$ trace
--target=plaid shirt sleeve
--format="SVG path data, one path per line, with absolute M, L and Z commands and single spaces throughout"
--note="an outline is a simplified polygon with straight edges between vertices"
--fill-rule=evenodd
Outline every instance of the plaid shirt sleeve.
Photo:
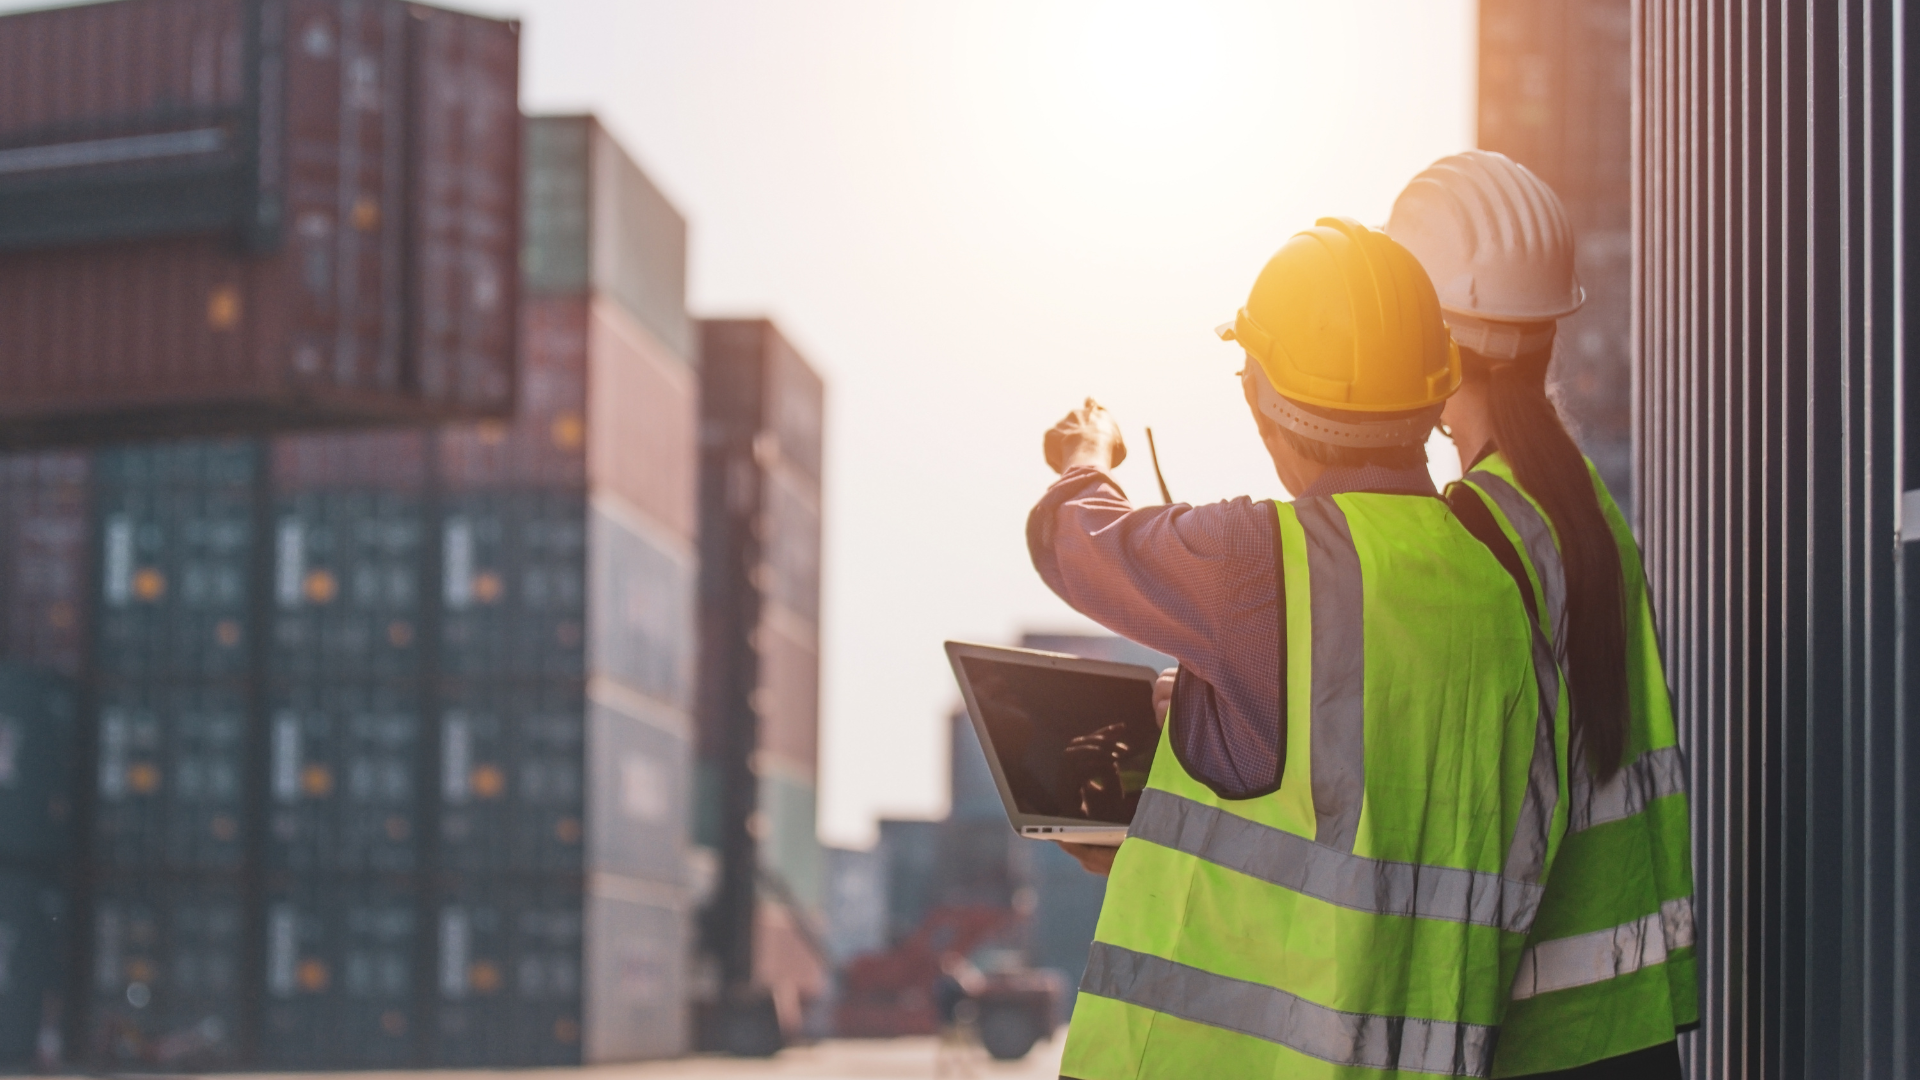
M 1133 508 L 1117 483 L 1105 471 L 1083 466 L 1064 473 L 1031 512 L 1028 522 L 1029 552 L 1044 582 L 1070 606 L 1113 632 L 1177 658 L 1184 670 L 1174 702 L 1174 740 L 1191 773 L 1225 797 L 1240 797 L 1269 789 L 1278 781 L 1283 725 L 1280 697 L 1278 591 L 1273 560 L 1273 505 L 1244 498 L 1195 507 L 1182 504 Z

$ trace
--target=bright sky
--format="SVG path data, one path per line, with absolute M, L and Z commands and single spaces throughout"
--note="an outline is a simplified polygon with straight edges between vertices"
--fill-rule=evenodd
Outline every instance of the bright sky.
M 1401 185 L 1430 160 L 1472 145 L 1474 5 L 1468 0 L 1226 2 L 779 0 L 518 0 L 524 22 L 527 108 L 595 110 L 692 221 L 691 304 L 698 313 L 769 312 L 830 381 L 821 835 L 831 843 L 867 844 L 875 816 L 937 816 L 946 804 L 944 717 L 958 698 L 940 646 L 947 637 L 1004 642 L 1026 627 L 1087 627 L 1037 580 L 1024 549 L 1024 514 L 1051 478 L 1038 452 L 1044 428 L 1090 393 L 1116 412 L 1136 452 L 1119 472 L 1135 498 L 1154 499 L 1141 426 L 1152 424 L 1174 496 L 1189 501 L 1281 493 L 1239 398 L 1237 353 L 1210 332 L 1234 313 L 1267 255 L 1319 215 L 1344 214 L 1381 223 Z
M 1400 185 L 1432 159 L 1473 145 L 1473 0 L 1270 0 L 1266 3 L 1108 0 L 461 0 L 452 6 L 521 16 L 526 109 L 597 112 L 692 222 L 691 306 L 699 314 L 770 313 L 830 383 L 821 835 L 830 843 L 866 845 L 877 816 L 938 816 L 946 805 L 944 718 L 958 698 L 940 646 L 947 637 L 1004 642 L 1025 628 L 1088 628 L 1038 581 L 1025 554 L 1024 515 L 1051 477 L 1040 456 L 1041 432 L 1089 393 L 1115 411 L 1135 452 L 1119 475 L 1136 499 L 1155 499 L 1141 427 L 1153 425 L 1170 488 L 1183 501 L 1281 494 L 1239 396 L 1237 353 L 1210 333 L 1236 310 L 1265 258 L 1291 234 L 1324 214 L 1382 222 Z

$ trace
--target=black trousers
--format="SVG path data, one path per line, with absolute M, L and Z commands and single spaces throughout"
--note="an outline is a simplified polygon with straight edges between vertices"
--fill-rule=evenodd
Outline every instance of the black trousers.
M 1683 1074 L 1676 1041 L 1663 1044 L 1570 1069 L 1533 1074 L 1515 1080 L 1681 1080 Z

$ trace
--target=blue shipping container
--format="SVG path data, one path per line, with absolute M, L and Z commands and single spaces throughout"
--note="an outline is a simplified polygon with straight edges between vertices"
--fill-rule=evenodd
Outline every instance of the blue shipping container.
M 76 700 L 71 680 L 0 661 L 0 861 L 51 864 L 69 851 L 73 799 L 73 752 Z
M 26 1069 L 44 1058 L 57 1060 L 64 952 L 67 944 L 67 917 L 63 892 L 49 876 L 0 868 L 0 1069 Z

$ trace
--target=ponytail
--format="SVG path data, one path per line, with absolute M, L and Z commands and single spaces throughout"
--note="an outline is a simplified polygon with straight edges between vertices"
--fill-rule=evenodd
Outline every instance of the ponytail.
M 1620 770 L 1627 745 L 1630 707 L 1626 666 L 1625 588 L 1619 551 L 1584 458 L 1545 392 L 1550 348 L 1502 362 L 1469 353 L 1469 370 L 1483 366 L 1490 380 L 1489 403 L 1494 441 L 1522 489 L 1539 503 L 1557 533 L 1566 581 L 1566 663 L 1574 747 L 1582 748 L 1594 780 L 1604 784 Z

